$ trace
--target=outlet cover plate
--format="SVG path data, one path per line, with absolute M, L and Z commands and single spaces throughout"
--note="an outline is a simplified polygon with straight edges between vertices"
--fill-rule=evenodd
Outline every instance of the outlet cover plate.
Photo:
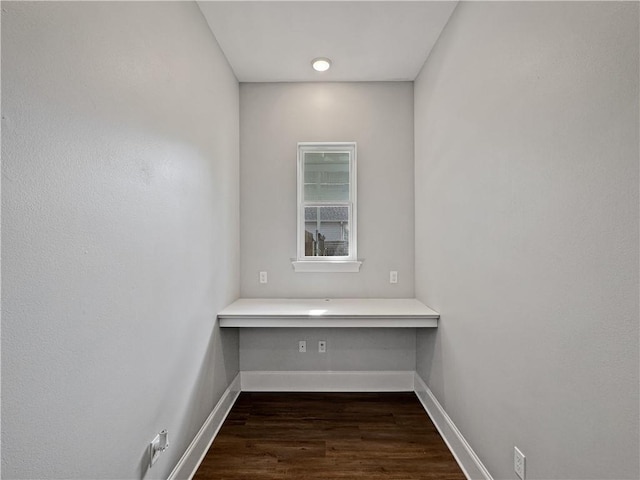
M 525 480 L 525 463 L 526 457 L 518 448 L 514 446 L 514 470 L 520 479 Z

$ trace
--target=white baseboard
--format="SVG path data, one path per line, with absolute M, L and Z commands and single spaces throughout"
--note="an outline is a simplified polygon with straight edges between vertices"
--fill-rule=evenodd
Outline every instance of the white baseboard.
M 240 392 L 240 374 L 238 374 L 226 390 L 175 467 L 169 476 L 167 480 L 181 480 L 186 479 L 190 480 L 195 474 L 227 416 L 234 404 Z
M 493 480 L 491 475 L 451 419 L 422 379 L 416 372 L 415 374 L 414 389 L 417 396 L 465 475 L 468 480 Z
M 241 371 L 241 391 L 276 391 L 299 392 L 371 392 L 414 391 L 414 371 Z
M 313 371 L 241 371 L 227 389 L 169 476 L 167 480 L 191 480 L 241 391 L 326 392 L 373 392 L 414 391 L 468 480 L 493 480 L 491 475 L 428 387 L 419 375 L 413 371 L 357 371 L 335 372 Z

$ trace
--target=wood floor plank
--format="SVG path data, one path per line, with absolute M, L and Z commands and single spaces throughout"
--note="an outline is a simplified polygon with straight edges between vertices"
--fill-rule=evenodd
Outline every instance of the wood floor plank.
M 195 475 L 194 480 L 236 480 L 241 479 L 264 480 L 284 479 L 309 480 L 358 479 L 423 480 L 465 480 L 465 477 L 414 394 L 409 393 L 254 393 L 242 392 Z

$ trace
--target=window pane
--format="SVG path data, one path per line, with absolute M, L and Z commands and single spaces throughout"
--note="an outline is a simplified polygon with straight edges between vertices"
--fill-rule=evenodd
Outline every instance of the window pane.
M 304 201 L 349 201 L 349 152 L 306 152 L 304 156 Z
M 305 256 L 349 256 L 349 207 L 345 206 L 315 206 L 313 207 L 305 207 Z

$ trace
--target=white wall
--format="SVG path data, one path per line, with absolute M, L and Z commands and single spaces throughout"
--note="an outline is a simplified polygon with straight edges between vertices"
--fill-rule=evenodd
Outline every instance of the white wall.
M 273 329 L 243 328 L 240 337 L 240 370 L 255 371 L 415 371 L 416 351 L 416 331 L 412 328 L 393 329 L 375 328 L 281 328 Z M 307 352 L 303 353 L 298 352 L 298 343 L 301 339 L 307 341 Z M 326 342 L 326 353 L 318 353 L 318 343 L 321 339 Z
M 2 294 L 2 478 L 108 478 L 113 479 L 166 478 L 238 369 L 238 333 L 220 332 L 214 324 L 215 312 L 239 295 L 238 84 L 194 2 L 56 2 L 20 3 L 2 2 Z M 169 429 L 171 446 L 147 473 L 147 443 L 163 428 Z
M 413 84 L 408 82 L 389 83 L 328 83 L 240 84 L 241 188 L 241 294 L 245 297 L 384 297 L 412 297 L 414 292 L 413 175 Z M 360 273 L 294 273 L 290 260 L 296 257 L 296 167 L 297 143 L 302 141 L 356 141 L 358 150 L 358 256 L 364 260 Z M 389 270 L 398 270 L 399 284 L 389 284 Z M 269 284 L 259 284 L 259 271 L 268 271 Z
M 248 297 L 320 298 L 325 297 L 412 297 L 414 293 L 413 180 L 413 84 L 408 82 L 386 83 L 332 83 L 240 84 L 241 188 L 241 296 Z M 359 273 L 294 273 L 290 260 L 296 256 L 296 168 L 297 143 L 303 141 L 356 141 L 358 150 L 358 255 L 365 260 Z M 415 363 L 415 330 L 348 331 L 331 329 L 278 329 L 271 332 L 254 329 L 243 329 L 240 333 L 241 370 L 413 370 Z M 317 354 L 317 340 L 327 340 L 327 354 Z M 389 284 L 389 270 L 398 270 L 399 284 Z M 308 351 L 304 355 L 298 352 L 298 340 L 308 340 Z M 259 284 L 259 271 L 268 271 L 268 284 Z
M 418 333 L 417 369 L 496 479 L 516 478 L 513 469 L 513 445 L 519 446 L 527 457 L 527 479 L 639 479 L 638 452 L 638 323 L 639 131 L 638 108 L 638 2 L 465 2 L 459 4 L 415 85 L 416 165 L 416 296 L 443 314 L 437 332 Z

